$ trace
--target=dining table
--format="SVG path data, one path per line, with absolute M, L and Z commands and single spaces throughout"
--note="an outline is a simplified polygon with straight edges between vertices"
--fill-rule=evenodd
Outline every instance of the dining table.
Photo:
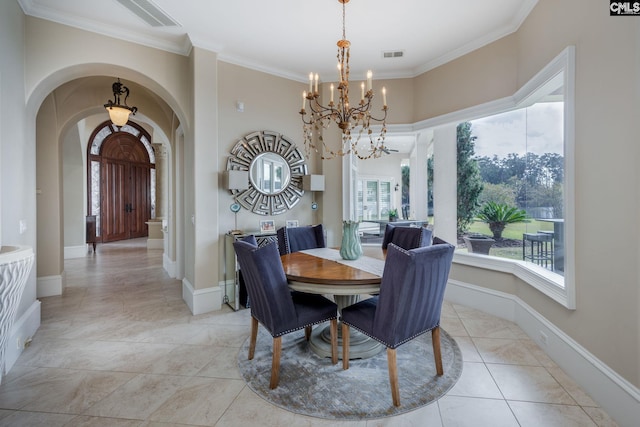
M 291 290 L 324 295 L 331 295 L 338 306 L 339 314 L 342 309 L 359 301 L 363 295 L 368 295 L 379 293 L 384 267 L 384 257 L 381 248 L 379 257 L 364 255 L 355 260 L 344 260 L 340 255 L 339 250 L 331 248 L 315 248 L 282 255 L 281 260 Z M 383 345 L 350 327 L 349 353 L 350 359 L 363 359 L 372 357 L 384 349 Z M 317 328 L 312 332 L 310 339 L 310 349 L 320 357 L 331 357 L 331 352 L 329 327 Z M 338 331 L 339 354 L 341 358 L 341 327 Z

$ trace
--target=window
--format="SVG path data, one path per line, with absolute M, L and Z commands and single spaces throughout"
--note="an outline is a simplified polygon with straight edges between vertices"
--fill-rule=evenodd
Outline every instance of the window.
M 392 207 L 392 195 L 391 190 L 393 181 L 389 178 L 381 178 L 375 177 L 369 178 L 359 177 L 357 181 L 356 190 L 356 213 L 358 221 L 377 220 L 388 219 L 389 211 Z
M 534 263 L 560 275 L 564 274 L 564 163 L 564 121 L 563 74 L 559 73 L 554 79 L 555 85 L 547 85 L 535 103 L 526 107 L 473 120 L 470 124 L 474 154 L 470 161 L 475 163 L 483 190 L 478 194 L 479 212 L 489 214 L 485 216 L 484 221 L 476 220 L 469 224 L 466 236 L 480 234 L 494 239 L 490 255 Z M 510 210 L 515 214 L 507 217 L 500 215 Z M 459 181 L 458 186 L 464 185 Z
M 515 240 L 517 245 L 512 257 L 485 255 L 456 250 L 453 263 L 512 274 L 567 308 L 575 309 L 574 240 L 575 205 L 574 200 L 574 98 L 575 48 L 570 45 L 528 82 L 511 96 L 413 124 L 415 131 L 433 147 L 433 174 L 429 173 L 429 180 L 433 179 L 434 227 L 439 236 L 453 242 L 456 238 L 456 218 L 457 208 L 456 183 L 456 124 L 469 122 L 473 132 L 477 131 L 477 151 L 470 156 L 485 160 L 484 167 L 505 165 L 508 160 L 519 161 L 523 170 L 518 177 L 528 185 L 514 196 L 519 208 L 523 209 L 537 222 L 525 223 Z M 539 259 L 525 256 L 522 260 L 522 239 L 524 234 L 544 234 L 540 232 L 553 233 L 553 257 L 554 267 L 541 265 Z M 519 139 L 519 147 L 507 147 L 506 158 L 498 136 L 504 129 L 496 124 L 506 124 L 517 120 L 524 124 Z M 561 141 L 561 145 L 544 145 L 546 139 Z M 493 235 L 485 223 L 481 233 Z M 553 123 L 556 128 L 544 128 L 544 123 Z M 508 153 L 515 150 L 518 156 L 510 159 Z M 392 127 L 386 137 L 394 135 Z
M 522 260 L 523 243 L 519 244 L 520 259 L 509 260 L 500 256 L 487 256 L 457 251 L 454 261 L 458 263 L 505 272 L 510 272 L 569 309 L 575 309 L 574 242 L 574 124 L 573 116 L 575 57 L 575 47 L 568 47 L 511 98 L 501 100 L 453 115 L 476 126 L 478 133 L 478 152 L 473 154 L 479 158 L 488 157 L 491 161 L 482 166 L 488 167 L 499 165 L 505 166 L 509 162 L 518 163 L 521 170 L 516 174 L 522 188 L 515 194 L 517 207 L 524 209 L 533 221 L 524 224 L 521 240 L 529 248 L 533 242 L 534 251 L 542 251 L 542 258 L 552 256 L 553 264 L 542 265 L 544 260 L 527 252 Z M 505 150 L 498 135 L 517 121 L 521 122 L 520 143 L 511 138 Z M 553 252 L 548 254 L 536 246 L 545 240 L 544 233 L 552 236 Z M 515 151 L 518 155 L 509 157 L 509 151 Z M 492 140 L 486 144 L 479 139 Z M 525 234 L 534 235 L 529 240 Z M 434 179 L 439 179 L 437 170 Z

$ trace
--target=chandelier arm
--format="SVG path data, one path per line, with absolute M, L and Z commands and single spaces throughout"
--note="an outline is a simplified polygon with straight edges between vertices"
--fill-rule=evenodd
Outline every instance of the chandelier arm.
M 332 107 L 327 107 L 323 106 L 316 101 L 318 100 L 314 100 L 314 101 L 309 103 L 309 106 L 311 110 L 314 114 L 323 114 L 321 115 L 330 114 L 334 114 L 338 112 L 338 110 Z M 314 106 L 314 102 L 315 104 L 315 109 Z
M 355 107 L 350 107 L 349 112 L 349 116 L 352 116 L 354 112 L 363 113 L 367 113 L 370 108 L 371 101 L 370 99 L 365 103 L 361 104 L 357 104 L 359 105 Z
M 382 118 L 377 118 L 370 114 L 369 115 L 371 120 L 373 120 L 377 122 L 386 122 L 387 114 L 387 108 L 383 108 L 383 110 L 384 114 Z M 387 123 L 383 123 L 383 127 L 385 124 Z
M 311 112 L 308 122 L 305 118 L 306 112 L 302 113 L 302 120 L 304 124 L 311 125 L 319 121 L 322 122 L 327 121 L 332 118 L 333 114 L 330 110 L 322 114 L 320 111 L 314 111 L 312 108 L 312 114 Z M 322 126 L 326 128 L 328 126 Z

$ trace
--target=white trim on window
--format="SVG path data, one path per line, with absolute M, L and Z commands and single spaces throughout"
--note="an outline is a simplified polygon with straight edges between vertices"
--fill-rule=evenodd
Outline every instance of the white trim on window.
M 532 263 L 504 258 L 469 253 L 462 251 L 455 251 L 453 263 L 495 271 L 512 274 L 546 295 L 555 301 L 570 309 L 575 309 L 575 305 L 572 307 L 568 305 L 565 287 L 565 280 L 562 276 L 552 272 L 550 270 Z
M 556 78 L 560 72 L 564 72 L 564 129 L 565 165 L 564 202 L 565 224 L 564 231 L 565 261 L 564 278 L 532 263 L 470 253 L 456 252 L 453 262 L 465 265 L 513 274 L 568 309 L 576 309 L 575 260 L 575 127 L 574 123 L 575 87 L 575 46 L 568 46 L 563 51 L 517 91 L 514 95 L 418 122 L 411 125 L 387 125 L 387 138 L 391 138 L 394 134 L 417 134 L 425 130 L 441 126 L 475 119 L 522 107 L 531 102 L 531 96 Z

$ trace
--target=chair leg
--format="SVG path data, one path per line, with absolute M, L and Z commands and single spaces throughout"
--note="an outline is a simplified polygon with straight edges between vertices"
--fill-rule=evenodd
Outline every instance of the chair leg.
M 255 350 L 257 337 L 258 327 L 258 321 L 255 317 L 251 317 L 251 327 L 250 344 L 249 349 L 248 360 L 252 360 L 254 357 Z
M 349 326 L 343 322 L 342 325 L 342 350 L 343 370 L 347 370 L 349 367 Z
M 335 365 L 338 361 L 337 338 L 338 332 L 337 323 L 337 319 L 333 318 L 330 322 L 331 349 L 332 364 Z
M 395 407 L 400 407 L 400 398 L 398 376 L 396 354 L 396 349 L 387 348 L 388 370 L 393 403 Z
M 311 334 L 312 330 L 312 326 L 306 326 L 305 329 L 305 337 L 306 341 L 309 341 Z
M 270 389 L 274 389 L 277 387 L 279 380 L 279 374 L 280 362 L 282 343 L 282 337 L 278 336 L 273 338 L 273 354 L 271 376 L 270 385 Z
M 432 330 L 432 342 L 435 362 L 437 375 L 443 375 L 443 369 L 441 353 L 440 338 L 440 330 L 439 326 Z

